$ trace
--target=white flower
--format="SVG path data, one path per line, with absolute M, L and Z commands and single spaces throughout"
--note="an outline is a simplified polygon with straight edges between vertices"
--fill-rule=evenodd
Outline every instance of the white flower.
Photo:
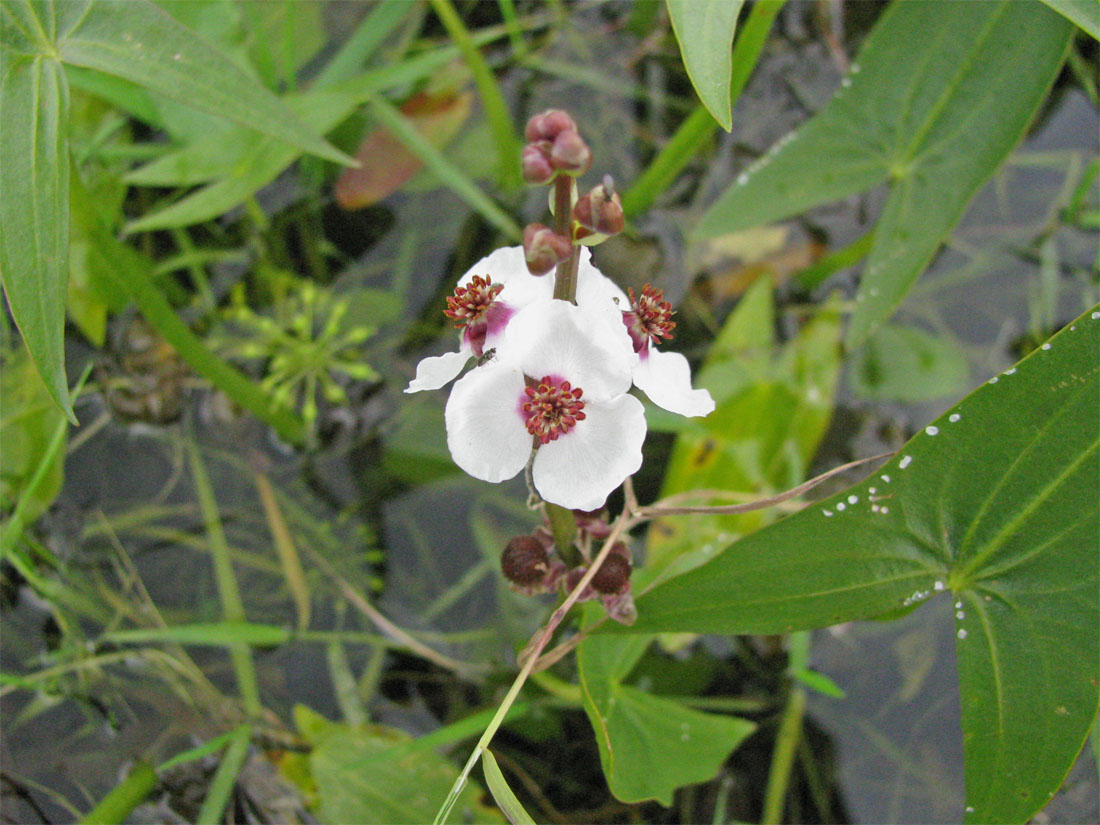
M 705 416 L 714 410 L 715 403 L 706 389 L 692 389 L 690 367 L 686 358 L 679 353 L 658 351 L 655 346 L 662 337 L 669 338 L 675 325 L 671 318 L 673 311 L 669 303 L 664 301 L 662 291 L 647 284 L 638 297 L 630 289 L 629 310 L 622 311 L 622 318 L 638 358 L 632 372 L 633 383 L 646 394 L 654 404 L 671 412 L 690 417 Z
M 454 296 L 447 298 L 448 308 L 445 313 L 461 331 L 459 351 L 423 359 L 418 365 L 416 375 L 404 392 L 409 393 L 440 388 L 457 376 L 471 357 L 479 357 L 498 346 L 511 319 L 524 307 L 536 300 L 553 296 L 553 281 L 552 277 L 535 277 L 528 272 L 522 247 L 509 247 L 496 250 L 473 266 L 459 280 Z
M 620 312 L 608 300 L 577 306 L 554 299 L 534 302 L 513 317 L 495 359 L 470 372 L 455 384 L 446 407 L 447 440 L 454 461 L 470 475 L 493 483 L 512 478 L 524 468 L 535 449 L 532 471 L 533 485 L 545 500 L 572 509 L 593 510 L 603 505 L 609 493 L 640 468 L 646 428 L 643 405 L 628 394 L 635 357 L 629 338 L 612 322 Z

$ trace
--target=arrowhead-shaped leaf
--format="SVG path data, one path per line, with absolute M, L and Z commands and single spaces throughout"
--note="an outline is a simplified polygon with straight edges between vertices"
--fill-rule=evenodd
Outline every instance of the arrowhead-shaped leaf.
M 780 633 L 882 615 L 950 590 L 955 605 L 967 792 L 966 822 L 1023 822 L 1040 809 L 1061 782 L 1085 740 L 1098 703 L 1100 631 L 1100 502 L 1100 391 L 1100 309 L 1084 315 L 1014 367 L 995 377 L 925 428 L 888 463 L 863 482 L 733 544 L 712 561 L 637 598 L 638 620 L 631 628 L 608 628 L 618 632 Z
M 889 181 L 890 193 L 876 229 L 847 336 L 849 346 L 856 346 L 895 309 L 976 194 L 1022 137 L 1060 69 L 1073 28 L 1069 22 L 1038 2 L 999 1 L 975 3 L 893 3 L 880 18 L 834 98 L 805 126 L 775 147 L 725 192 L 703 217 L 695 234 L 708 237 L 795 215 L 821 203 L 845 197 Z

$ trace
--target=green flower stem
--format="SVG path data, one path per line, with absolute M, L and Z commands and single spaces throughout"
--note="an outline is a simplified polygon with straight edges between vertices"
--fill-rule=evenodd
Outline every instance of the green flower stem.
M 559 174 L 554 181 L 554 230 L 556 234 L 572 239 L 572 194 L 574 182 L 572 177 Z M 554 298 L 568 301 L 575 304 L 577 274 L 579 265 L 580 246 L 574 243 L 570 257 L 556 268 L 555 276 Z
M 512 708 L 522 687 L 533 671 L 542 653 L 555 631 L 577 600 L 580 594 L 590 583 L 628 523 L 629 517 L 624 513 L 618 520 L 589 569 L 560 606 L 556 608 L 543 628 L 538 631 L 520 657 L 523 662 L 522 668 L 479 741 L 436 816 L 433 825 L 443 825 L 467 781 L 471 771 Z

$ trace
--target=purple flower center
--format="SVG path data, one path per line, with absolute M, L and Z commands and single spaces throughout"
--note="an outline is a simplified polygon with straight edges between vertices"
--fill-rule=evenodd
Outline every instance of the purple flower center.
M 511 308 L 497 300 L 498 295 L 504 289 L 504 284 L 493 284 L 490 276 L 483 277 L 475 275 L 469 284 L 457 287 L 453 296 L 447 297 L 447 308 L 443 313 L 454 321 L 454 326 L 463 330 L 463 336 L 477 357 L 482 356 L 487 333 L 498 331 L 505 325 L 512 314 Z
M 537 382 L 529 379 L 521 405 L 521 411 L 528 431 L 543 444 L 555 440 L 561 435 L 569 432 L 577 422 L 586 418 L 584 411 L 585 403 L 581 400 L 583 389 L 571 386 L 570 382 L 555 376 L 545 376 Z
M 646 354 L 651 344 L 657 345 L 662 338 L 670 339 L 677 322 L 670 320 L 675 312 L 669 303 L 663 300 L 663 290 L 653 288 L 650 284 L 645 284 L 640 295 L 636 296 L 632 289 L 628 289 L 632 310 L 623 312 L 623 320 L 632 341 L 635 352 Z

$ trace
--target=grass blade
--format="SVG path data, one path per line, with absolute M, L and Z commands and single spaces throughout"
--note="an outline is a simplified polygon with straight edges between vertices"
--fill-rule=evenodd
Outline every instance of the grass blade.
M 299 630 L 306 630 L 310 624 L 311 604 L 309 591 L 301 561 L 292 536 L 280 509 L 272 486 L 266 475 L 256 471 L 254 479 L 287 585 L 295 604 Z
M 149 0 L 132 0 L 122 3 L 93 0 L 82 7 L 71 3 L 69 27 L 56 44 L 62 62 L 122 77 L 185 104 L 241 124 L 294 145 L 307 152 L 342 164 L 355 165 L 354 161 L 300 121 L 281 100 L 240 69 L 232 59 L 194 34 Z
M 514 240 L 521 238 L 521 232 L 517 224 L 461 170 L 453 164 L 422 135 L 414 127 L 394 106 L 380 97 L 373 97 L 369 104 L 373 115 L 407 146 L 410 151 L 421 159 L 426 167 L 436 174 L 453 192 L 488 221 Z
M 196 821 L 200 825 L 216 825 L 220 822 L 238 776 L 246 758 L 251 737 L 251 725 L 243 725 L 234 732 L 204 800 Z
M 137 805 L 141 803 L 153 789 L 157 780 L 157 775 L 152 766 L 142 762 L 137 762 L 128 776 L 105 796 L 87 815 L 80 820 L 81 825 L 114 825 L 125 821 Z
M 486 749 L 483 754 L 483 769 L 488 788 L 497 804 L 512 825 L 535 825 L 535 820 L 528 814 L 507 783 L 491 751 Z
M 497 148 L 500 182 L 505 189 L 519 189 L 522 184 L 520 173 L 520 146 L 512 125 L 512 119 L 499 87 L 492 72 L 450 0 L 431 0 L 433 9 L 462 53 L 465 60 L 473 74 Z

